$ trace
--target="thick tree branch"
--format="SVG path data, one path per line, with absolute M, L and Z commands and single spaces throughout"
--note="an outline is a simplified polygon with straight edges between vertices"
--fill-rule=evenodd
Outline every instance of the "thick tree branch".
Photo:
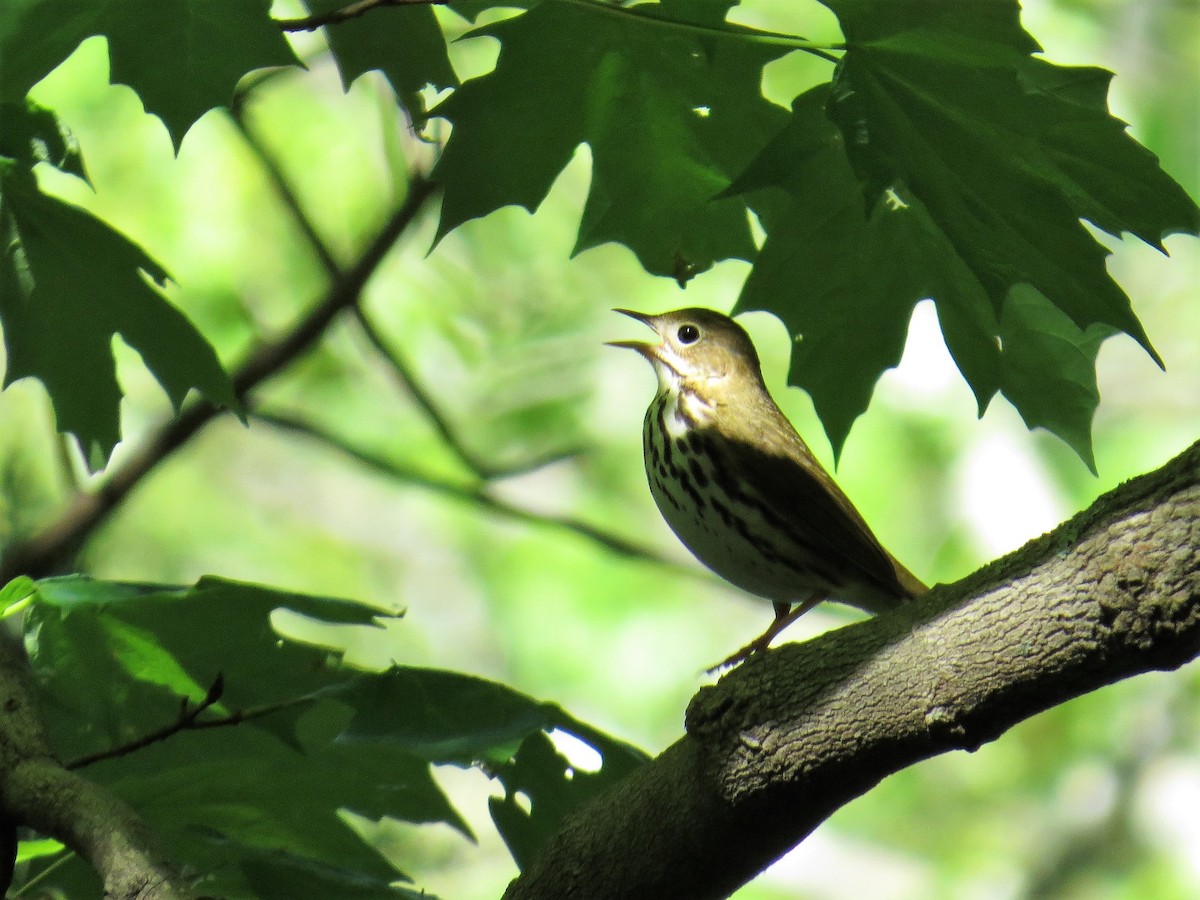
M 98 786 L 64 768 L 51 751 L 36 712 L 36 699 L 28 681 L 28 667 L 17 647 L 0 642 L 0 807 L 10 821 L 23 823 L 41 833 L 55 837 L 91 863 L 103 881 L 106 899 L 115 900 L 171 900 L 191 895 L 157 849 L 146 825 L 127 805 Z
M 1161 469 L 1122 485 L 1059 528 L 956 584 L 940 587 L 909 607 L 755 657 L 694 697 L 687 714 L 687 735 L 660 756 L 568 819 L 537 862 L 510 886 L 507 899 L 617 897 L 724 898 L 800 841 L 837 809 L 901 768 L 952 749 L 975 749 L 1029 716 L 1133 674 L 1179 666 L 1200 654 L 1200 442 Z

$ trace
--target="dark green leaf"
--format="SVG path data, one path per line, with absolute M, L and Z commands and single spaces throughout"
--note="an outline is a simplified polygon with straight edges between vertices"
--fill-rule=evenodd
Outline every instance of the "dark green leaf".
M 569 718 L 563 713 L 556 723 L 559 728 L 584 740 L 600 754 L 603 763 L 596 772 L 577 769 L 559 752 L 546 734 L 537 731 L 526 738 L 512 760 L 492 769 L 505 788 L 505 797 L 489 799 L 489 807 L 493 820 L 518 866 L 524 870 L 535 859 L 548 840 L 559 830 L 563 817 L 573 809 L 626 776 L 648 759 L 641 751 Z
M 756 191 L 775 184 L 784 189 L 782 201 L 775 193 L 760 194 L 751 201 L 759 208 L 769 235 L 738 300 L 737 310 L 767 309 L 777 313 L 796 337 L 788 380 L 808 391 L 838 455 L 855 418 L 866 409 L 878 375 L 899 361 L 912 308 L 928 292 L 928 267 L 919 256 L 913 237 L 920 226 L 917 212 L 894 199 L 878 201 L 868 219 L 858 184 L 845 158 L 841 135 L 822 112 L 828 88 L 822 85 L 797 98 L 790 123 L 734 185 L 733 190 Z
M 370 880 L 387 882 L 404 877 L 344 822 L 337 812 L 342 808 L 374 820 L 386 816 L 417 823 L 444 822 L 468 835 L 467 827 L 434 782 L 428 763 L 383 747 L 331 745 L 315 752 L 301 753 L 256 730 L 239 726 L 183 733 L 133 754 L 89 766 L 87 774 L 139 810 L 174 858 L 229 884 L 238 884 L 241 865 L 262 863 L 261 850 L 268 848 L 320 864 L 353 871 Z
M 679 1 L 622 8 L 596 4 L 544 3 L 521 15 L 470 33 L 495 37 L 503 46 L 494 72 L 467 82 L 434 111 L 454 123 L 454 130 L 435 173 L 445 186 L 439 237 L 463 222 L 512 203 L 535 210 L 580 143 L 591 146 L 594 178 L 582 220 L 576 252 L 610 240 L 627 244 L 650 272 L 667 275 L 705 270 L 716 260 L 731 257 L 751 258 L 754 250 L 743 205 L 737 198 L 713 199 L 785 120 L 783 111 L 763 99 L 759 87 L 762 66 L 788 49 L 741 39 L 749 30 L 722 24 L 729 2 Z M 706 27 L 699 30 L 665 22 L 659 16 Z
M 92 466 L 101 465 L 119 439 L 119 405 L 121 397 L 112 352 L 112 337 L 119 335 L 136 350 L 177 409 L 193 387 L 215 404 L 238 408 L 232 386 L 213 349 L 190 321 L 155 289 L 168 277 L 160 266 L 127 238 L 80 208 L 41 193 L 27 167 L 6 166 L 0 158 L 0 310 L 8 356 L 4 385 L 26 376 L 41 379 L 54 403 L 59 429 L 77 435 Z
M 981 415 L 998 388 L 1016 406 L 1030 427 L 1043 426 L 1063 439 L 1091 466 L 1090 424 L 1097 402 L 1094 362 L 1099 343 L 1112 332 L 1100 325 L 1083 332 L 1030 287 L 1017 284 L 1005 299 L 999 319 L 983 285 L 918 199 L 899 184 L 879 198 L 866 216 L 861 190 L 844 156 L 842 136 L 822 113 L 827 88 L 820 86 L 797 99 L 791 123 L 730 189 L 750 193 L 768 228 L 768 238 L 739 300 L 738 309 L 764 308 L 777 312 L 797 337 L 789 380 L 809 391 L 837 454 L 855 418 L 866 409 L 875 380 L 899 359 L 913 305 L 923 298 L 934 298 L 948 348 L 977 395 Z
M 256 900 L 294 900 L 305 897 L 326 897 L 341 900 L 436 900 L 436 896 L 423 890 L 418 891 L 390 884 L 396 879 L 367 875 L 344 866 L 317 862 L 285 851 L 275 850 L 256 853 L 248 852 L 241 863 L 242 873 Z
M 332 651 L 283 636 L 272 625 L 272 611 L 284 608 L 325 624 L 372 625 L 382 611 L 346 601 L 306 596 L 212 578 L 201 579 L 193 589 L 105 582 L 76 576 L 41 580 L 27 621 L 29 654 L 38 672 L 67 715 L 54 720 L 75 730 L 60 734 L 63 753 L 83 754 L 131 739 L 174 720 L 182 698 L 198 704 L 220 674 L 225 685 L 218 711 L 255 709 L 294 701 L 351 678 L 354 674 L 339 667 Z M 281 713 L 278 719 L 266 716 L 245 727 L 260 727 L 294 740 L 290 730 L 296 718 Z
M 107 0 L 98 22 L 98 31 L 109 38 L 112 81 L 133 87 L 147 110 L 162 118 L 177 148 L 192 123 L 211 108 L 230 104 L 238 80 L 256 68 L 296 65 L 298 61 L 280 30 L 269 17 L 270 0 Z
M 81 41 L 95 32 L 92 25 L 98 8 L 104 5 L 100 0 L 5 0 L 0 6 L 0 102 L 23 102 L 28 91 L 73 52 Z
M 336 896 L 391 896 L 389 884 L 401 876 L 344 823 L 339 809 L 377 820 L 386 816 L 417 823 L 443 822 L 470 836 L 469 829 L 433 781 L 429 762 L 482 763 L 504 783 L 507 799 L 496 808 L 496 820 L 520 859 L 528 859 L 563 813 L 646 761 L 645 754 L 544 703 L 483 679 L 447 672 L 397 668 L 376 674 L 338 666 L 335 654 L 272 627 L 280 609 L 304 616 L 315 627 L 371 625 L 380 613 L 362 605 L 207 578 L 192 588 L 106 582 L 75 576 L 13 583 L 3 594 L 16 600 L 33 593 L 25 620 L 26 644 L 44 696 L 45 717 L 59 749 L 67 755 L 123 745 L 125 749 L 88 765 L 88 775 L 134 806 L 163 840 L 172 856 L 203 876 L 203 889 L 226 896 L 260 896 L 262 878 L 293 886 L 309 875 Z M 543 732 L 558 729 L 590 744 L 603 759 L 599 772 L 577 772 L 547 748 Z M 192 710 L 219 678 L 225 688 L 217 704 L 200 712 L 197 728 L 185 727 L 135 750 L 129 743 L 179 720 L 181 696 Z M 518 792 L 530 799 L 532 813 L 526 815 L 514 804 Z M 286 728 L 259 714 L 274 704 Z
M 366 71 L 379 70 L 387 77 L 405 109 L 418 125 L 425 117 L 425 109 L 419 93 L 427 84 L 439 89 L 457 86 L 458 80 L 449 61 L 444 37 L 432 8 L 426 5 L 375 8 L 367 14 L 325 27 L 325 33 L 339 70 L 344 88 L 348 89 L 352 82 Z M 345 6 L 344 0 L 305 0 L 312 14 L 326 14 Z
M 417 823 L 443 822 L 469 835 L 468 827 L 439 790 L 426 761 L 382 742 L 338 741 L 354 712 L 343 697 L 328 699 L 322 691 L 378 676 L 341 667 L 335 653 L 312 641 L 334 641 L 330 628 L 373 625 L 381 611 L 358 604 L 207 578 L 191 588 L 105 582 L 76 576 L 38 581 L 25 619 L 27 648 L 43 694 L 46 720 L 58 749 L 67 756 L 124 745 L 179 721 L 181 697 L 192 710 L 218 680 L 225 686 L 217 704 L 201 712 L 202 729 L 184 729 L 141 748 L 92 763 L 86 772 L 139 810 L 177 860 L 205 876 L 204 889 L 226 896 L 255 896 L 257 880 L 274 871 L 288 884 L 308 871 L 320 883 L 344 883 L 346 896 L 408 896 L 386 886 L 402 875 L 362 841 L 337 813 L 344 809 L 375 820 L 386 816 Z M 285 729 L 261 713 L 276 706 L 294 732 L 277 738 Z M 317 632 L 304 641 L 288 636 L 295 629 Z M 304 618 L 279 622 L 281 611 Z
M 336 693 L 339 700 L 352 706 L 357 712 L 340 739 L 348 741 L 380 741 L 428 761 L 468 763 L 488 759 L 507 759 L 530 733 L 549 727 L 554 720 L 554 709 L 497 683 L 454 672 L 396 667 L 381 675 L 361 680 Z
M 41 161 L 88 181 L 78 145 L 70 131 L 61 124 L 54 113 L 29 101 L 22 103 L 0 103 L 0 157 L 8 157 L 23 166 L 31 167 Z
M 837 74 L 831 112 L 846 136 L 848 153 L 867 191 L 868 205 L 890 187 L 902 183 L 921 203 L 986 291 L 997 313 L 1014 284 L 1029 283 L 1082 328 L 1099 322 L 1131 334 L 1158 360 L 1122 289 L 1106 274 L 1106 251 L 1078 221 L 1082 217 L 1115 234 L 1128 230 L 1157 247 L 1166 232 L 1200 230 L 1200 210 L 1158 166 L 1156 159 L 1126 134 L 1124 123 L 1110 116 L 1101 100 L 1097 69 L 1067 70 L 1029 57 L 1039 47 L 1021 27 L 1017 2 L 943 4 L 919 0 L 823 0 L 838 16 L 850 44 Z
M 1044 427 L 1067 442 L 1095 474 L 1095 465 L 1091 441 L 1091 425 L 1099 399 L 1095 370 L 1096 358 L 1101 342 L 1112 334 L 1111 328 L 1095 325 L 1083 331 L 1038 292 L 1027 285 L 1016 285 L 1006 300 L 1000 322 L 1003 349 L 1002 360 L 1004 391 L 1019 411 L 1028 427 Z
M 7 1 L 0 13 L 0 100 L 19 100 L 87 37 L 103 34 L 108 38 L 112 81 L 133 87 L 147 110 L 161 117 L 177 147 L 191 124 L 211 108 L 230 104 L 237 81 L 252 69 L 294 65 L 297 61 L 282 33 L 269 17 L 270 0 L 16 0 L 15 7 Z
M 1094 375 L 1084 377 L 1079 367 L 1113 329 L 1125 330 L 1153 352 L 1125 294 L 1105 270 L 1106 251 L 1080 222 L 1081 217 L 1116 235 L 1128 230 L 1155 246 L 1168 231 L 1200 231 L 1200 211 L 1105 109 L 1109 74 L 1096 69 L 1060 67 L 1029 57 L 1038 47 L 1021 27 L 1015 2 L 937 4 L 926 0 L 829 0 L 850 41 L 831 88 L 819 87 L 796 99 L 791 121 L 726 192 L 746 194 L 769 234 L 737 306 L 775 311 L 797 338 L 789 380 L 809 391 L 837 454 L 855 418 L 865 410 L 878 375 L 898 361 L 914 303 L 933 298 L 948 348 L 976 395 L 981 413 L 1000 389 L 1029 422 L 1053 430 L 1089 461 Z M 1059 321 L 1049 333 L 1024 321 L 1023 284 L 1067 317 L 1075 332 L 1068 336 Z M 1047 410 L 1047 397 L 1070 400 L 1061 416 Z M 1043 393 L 1031 388 L 1035 359 Z

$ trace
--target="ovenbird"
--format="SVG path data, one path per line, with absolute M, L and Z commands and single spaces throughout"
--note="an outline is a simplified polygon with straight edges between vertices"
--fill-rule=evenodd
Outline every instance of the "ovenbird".
M 815 457 L 767 392 L 756 351 L 745 330 L 728 316 L 706 309 L 691 308 L 655 315 L 616 309 L 655 330 L 660 342 L 618 341 L 611 345 L 633 349 L 649 360 L 657 373 L 659 389 L 646 414 L 643 431 L 644 459 L 650 487 L 658 508 L 676 535 L 700 561 L 733 585 L 772 601 L 776 617 L 764 633 L 714 668 L 735 663 L 764 648 L 785 627 L 824 599 L 836 600 L 872 613 L 888 610 L 928 589 L 882 547 L 860 514 Z

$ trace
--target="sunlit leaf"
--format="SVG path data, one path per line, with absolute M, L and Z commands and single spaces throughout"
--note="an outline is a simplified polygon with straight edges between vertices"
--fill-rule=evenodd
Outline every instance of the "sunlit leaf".
M 677 1 L 624 8 L 592 4 L 544 3 L 521 15 L 471 32 L 496 38 L 502 47 L 495 71 L 465 83 L 433 112 L 452 121 L 454 130 L 435 173 L 445 186 L 439 236 L 468 220 L 512 204 L 535 210 L 580 143 L 588 143 L 593 158 L 593 181 L 581 223 L 576 252 L 611 240 L 627 244 L 650 272 L 677 275 L 683 259 L 691 272 L 704 270 L 717 260 L 730 257 L 752 258 L 754 249 L 742 202 L 713 199 L 784 120 L 784 111 L 764 99 L 759 88 L 762 66 L 788 49 L 739 39 L 745 29 L 699 30 L 656 22 L 651 16 L 707 25 L 721 24 L 729 2 Z
M 238 409 L 232 386 L 213 349 L 186 316 L 165 299 L 158 287 L 166 280 L 166 272 L 138 246 L 104 222 L 80 208 L 40 192 L 29 169 L 0 157 L 0 310 L 8 359 L 4 386 L 27 376 L 43 382 L 53 402 L 59 429 L 77 436 L 92 467 L 101 467 L 120 438 L 119 406 L 122 394 L 117 378 L 112 342 L 116 334 L 136 350 L 177 409 L 192 388 L 202 392 L 212 403 Z
M 447 55 L 446 42 L 431 6 L 425 5 L 374 8 L 366 14 L 324 28 L 345 88 L 366 71 L 379 70 L 387 77 L 405 109 L 419 123 L 424 119 L 425 109 L 419 91 L 428 84 L 438 89 L 456 86 L 458 81 Z M 312 14 L 323 15 L 345 7 L 344 0 L 305 0 Z
M 295 65 L 297 61 L 280 29 L 269 19 L 270 0 L 17 0 L 0 10 L 0 101 L 21 100 L 34 84 L 43 78 L 87 37 L 103 34 L 108 40 L 112 81 L 130 86 L 138 93 L 146 110 L 162 118 L 177 148 L 193 122 L 213 107 L 230 105 L 237 82 L 249 71 L 265 67 Z

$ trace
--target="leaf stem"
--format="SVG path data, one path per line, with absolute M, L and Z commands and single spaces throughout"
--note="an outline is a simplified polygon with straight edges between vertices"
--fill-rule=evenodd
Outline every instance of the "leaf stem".
M 668 18 L 642 11 L 640 7 L 630 8 L 595 0 L 554 0 L 560 3 L 585 8 L 598 13 L 637 19 L 649 25 L 656 25 L 679 31 L 742 40 L 749 43 L 782 46 L 808 53 L 831 62 L 838 62 L 840 58 L 829 50 L 846 50 L 846 45 L 841 43 L 821 43 L 810 41 L 797 35 L 755 29 L 733 23 L 714 25 Z
M 77 855 L 75 851 L 64 847 L 65 853 L 61 855 L 40 872 L 20 886 L 13 888 L 8 896 L 16 898 L 28 895 L 30 891 L 37 887 L 62 866 L 75 859 Z

